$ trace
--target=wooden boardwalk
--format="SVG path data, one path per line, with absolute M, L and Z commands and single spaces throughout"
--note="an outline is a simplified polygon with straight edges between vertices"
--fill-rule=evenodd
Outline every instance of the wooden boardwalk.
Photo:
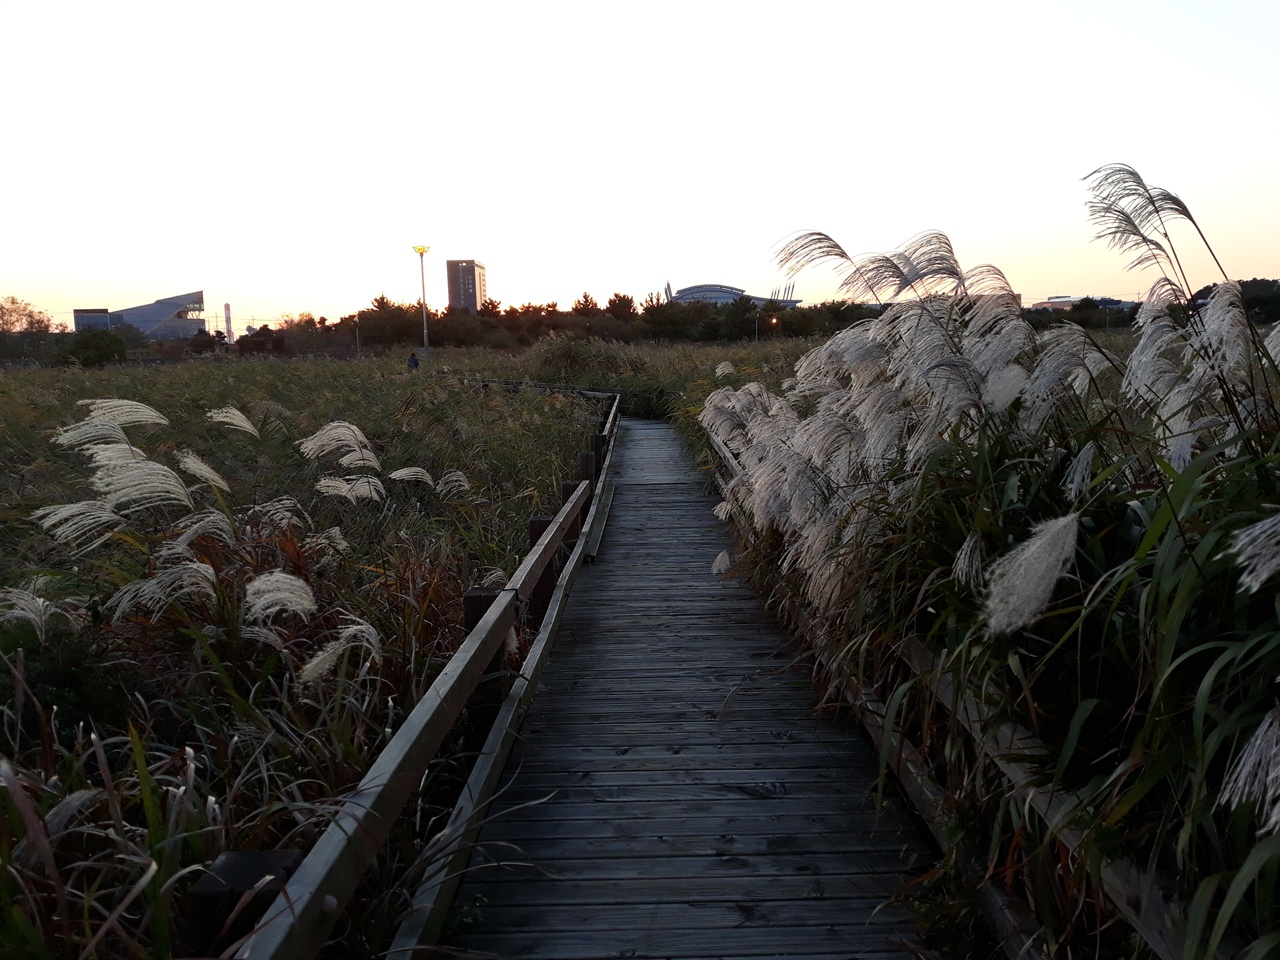
M 814 696 L 802 669 L 791 668 L 792 654 L 745 584 L 711 574 L 712 562 L 730 541 L 673 430 L 667 424 L 627 420 L 620 429 L 615 456 L 616 491 L 600 555 L 578 577 L 559 635 L 451 917 L 448 955 L 466 951 L 507 958 L 872 958 L 913 956 L 901 945 L 916 933 L 904 909 L 887 902 L 932 855 L 896 798 L 878 813 L 874 801 L 875 755 L 860 733 L 844 724 L 814 718 Z

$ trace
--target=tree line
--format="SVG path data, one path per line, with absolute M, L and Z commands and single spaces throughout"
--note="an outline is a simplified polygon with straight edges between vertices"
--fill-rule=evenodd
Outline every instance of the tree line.
M 455 308 L 425 309 L 427 332 L 431 346 L 480 346 L 513 351 L 550 335 L 580 339 L 698 341 L 729 341 L 780 337 L 827 336 L 863 318 L 878 316 L 882 305 L 833 301 L 787 308 L 774 300 L 759 304 L 745 295 L 730 303 L 674 302 L 650 292 L 639 304 L 632 296 L 616 292 L 602 305 L 586 291 L 566 310 L 556 302 L 505 306 L 490 298 L 475 312 Z M 95 365 L 138 357 L 169 359 L 227 349 L 225 335 L 219 330 L 182 340 L 150 342 L 130 326 L 73 333 L 30 304 L 11 296 L 0 299 L 0 360 Z M 286 314 L 239 339 L 270 339 L 273 350 L 295 355 L 311 353 L 346 354 L 365 347 L 411 347 L 423 345 L 423 302 L 398 302 L 380 294 L 365 308 L 334 321 L 308 313 Z M 1138 305 L 1123 309 L 1106 306 L 1104 301 L 1085 296 L 1066 311 L 1024 309 L 1023 316 L 1037 328 L 1068 320 L 1088 329 L 1127 328 L 1136 316 Z M 1256 323 L 1280 323 L 1280 280 L 1252 279 L 1241 283 L 1246 312 Z M 1213 287 L 1206 287 L 1194 294 L 1197 300 L 1207 298 Z
M 629 341 L 653 339 L 684 341 L 711 341 L 828 334 L 862 317 L 875 315 L 879 310 L 862 305 L 836 302 L 788 308 L 772 300 L 759 305 L 746 296 L 727 304 L 671 302 L 651 293 L 639 303 L 628 294 L 614 293 L 603 305 L 586 292 L 565 310 L 556 302 L 505 307 L 498 301 L 488 298 L 475 313 L 451 307 L 442 310 L 426 309 L 427 336 L 432 346 L 484 346 L 501 349 L 518 349 L 549 335 Z M 334 322 L 305 313 L 280 317 L 274 327 L 259 328 L 254 335 L 285 335 L 289 351 L 313 352 L 338 344 L 355 344 L 358 335 L 361 346 L 420 345 L 423 341 L 423 303 L 397 302 L 380 295 L 365 308 Z

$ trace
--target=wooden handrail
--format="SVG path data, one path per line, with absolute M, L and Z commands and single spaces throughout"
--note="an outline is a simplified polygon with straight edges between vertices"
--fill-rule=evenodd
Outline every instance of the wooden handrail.
M 516 591 L 523 602 L 528 600 L 540 577 L 563 540 L 567 531 L 591 497 L 592 484 L 585 480 L 580 482 L 572 495 L 508 581 L 507 589 Z
M 526 711 L 535 694 L 541 670 L 551 650 L 575 578 L 583 560 L 588 559 L 597 545 L 606 520 L 607 502 L 603 496 L 592 497 L 591 506 L 575 546 L 559 576 L 537 636 L 495 720 L 467 782 L 444 830 L 438 836 L 434 859 L 414 896 L 411 910 L 398 929 L 387 956 L 389 960 L 411 960 L 422 955 L 422 947 L 435 945 L 453 900 L 475 840 Z M 598 489 L 604 490 L 614 454 L 611 443 L 600 470 Z M 606 423 L 605 435 L 612 439 L 617 432 L 617 400 Z
M 592 483 L 583 480 L 577 487 L 489 608 L 376 759 L 356 789 L 339 803 L 332 821 L 268 909 L 264 917 L 235 955 L 246 960 L 306 960 L 318 954 L 328 933 L 391 832 L 395 821 L 419 786 L 423 775 L 501 648 L 536 584 L 593 493 Z M 587 538 L 580 535 L 573 555 L 580 557 Z

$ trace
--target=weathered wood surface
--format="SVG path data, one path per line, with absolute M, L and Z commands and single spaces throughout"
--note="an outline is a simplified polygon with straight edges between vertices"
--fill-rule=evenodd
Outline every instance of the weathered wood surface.
M 930 860 L 929 848 L 897 798 L 875 804 L 875 754 L 856 728 L 817 717 L 806 674 L 745 585 L 711 574 L 712 562 L 729 542 L 673 430 L 664 424 L 626 420 L 619 434 L 615 491 L 609 525 L 595 563 L 581 572 L 548 664 L 453 911 L 447 949 L 501 957 L 552 958 L 907 957 L 915 931 L 906 912 L 891 899 Z

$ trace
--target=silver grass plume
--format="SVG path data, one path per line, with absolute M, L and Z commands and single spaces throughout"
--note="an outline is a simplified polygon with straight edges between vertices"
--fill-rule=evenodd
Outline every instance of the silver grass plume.
M 1275 323 L 1265 340 L 1264 345 L 1274 362 L 1280 363 L 1280 323 Z
M 983 385 L 982 401 L 986 409 L 994 413 L 1004 412 L 1022 392 L 1028 382 L 1029 374 L 1021 365 L 1013 363 L 990 375 Z
M 190 546 L 198 538 L 209 538 L 228 546 L 235 544 L 235 531 L 231 520 L 219 510 L 209 509 L 191 514 L 181 519 L 176 525 L 182 532 L 164 543 L 156 550 L 156 558 L 162 560 L 191 559 Z
M 1250 802 L 1257 803 L 1258 834 L 1280 832 L 1280 707 L 1270 710 L 1231 767 L 1220 791 L 1218 804 L 1234 807 Z
M 1019 421 L 1026 432 L 1032 434 L 1038 432 L 1053 412 L 1063 393 L 1068 390 L 1083 396 L 1095 376 L 1112 362 L 1111 357 L 1097 346 L 1083 329 L 1074 324 L 1062 324 L 1044 332 L 1040 339 L 1041 352 L 1022 392 L 1023 400 Z
M 351 550 L 350 545 L 343 535 L 339 527 L 333 527 L 319 533 L 309 534 L 302 543 L 304 553 L 308 558 L 314 573 L 323 573 L 335 567 L 340 558 L 349 554 Z
M 351 550 L 350 544 L 343 535 L 340 528 L 335 526 L 318 533 L 308 535 L 303 542 L 304 551 L 319 553 L 323 552 L 332 554 L 347 555 Z
M 348 469 L 355 469 L 381 471 L 381 463 L 371 449 L 363 448 L 343 455 L 339 460 L 339 466 Z
M 1016 297 L 1001 274 L 999 287 L 995 292 L 974 294 L 961 306 L 965 321 L 961 332 L 961 351 L 973 364 L 983 378 L 987 379 L 997 374 L 1034 347 L 1037 333 L 1023 318 Z
M 31 519 L 59 542 L 69 544 L 76 548 L 77 553 L 84 553 L 96 547 L 111 537 L 112 533 L 125 523 L 125 519 L 103 501 L 93 500 L 40 508 L 31 513 Z
M 224 491 L 230 491 L 230 487 L 226 480 L 193 451 L 187 450 L 178 454 L 178 467 L 186 473 L 208 484 Z
M 1064 490 L 1072 501 L 1078 501 L 1087 490 L 1093 478 L 1093 465 L 1097 449 L 1097 443 L 1091 440 L 1084 445 L 1073 460 L 1066 473 L 1063 483 Z
M 334 667 L 339 657 L 349 645 L 340 639 L 334 639 L 325 645 L 304 664 L 298 672 L 298 684 L 304 687 L 316 684 L 327 675 Z
M 284 645 L 282 637 L 271 625 L 264 623 L 260 624 L 250 624 L 244 625 L 239 629 L 242 640 L 257 644 L 264 644 L 278 650 L 283 649 Z
M 385 489 L 378 478 L 370 475 L 358 475 L 350 477 L 324 477 L 317 481 L 315 488 L 320 494 L 342 497 L 352 502 L 362 499 L 380 501 L 385 498 Z
M 253 424 L 243 413 L 233 406 L 227 406 L 208 411 L 206 417 L 211 421 L 222 424 L 236 430 L 248 433 L 257 438 L 261 435 Z
M 93 444 L 123 445 L 128 447 L 129 441 L 121 425 L 108 420 L 86 419 L 59 429 L 54 435 L 53 441 L 61 446 L 74 447 L 82 447 Z
M 1177 219 L 1190 223 L 1204 242 L 1204 236 L 1186 205 L 1175 195 L 1165 189 L 1148 185 L 1133 168 L 1123 164 L 1111 164 L 1099 168 L 1086 176 L 1095 199 L 1087 204 L 1089 219 L 1099 229 L 1096 238 L 1107 240 L 1108 245 L 1134 257 L 1129 269 L 1155 267 L 1168 277 L 1177 273 L 1177 264 L 1169 233 L 1169 224 Z M 1206 247 L 1216 263 L 1218 259 L 1206 242 Z
M 262 574 L 247 584 L 244 603 L 246 617 L 251 620 L 264 620 L 277 613 L 293 613 L 303 616 L 314 614 L 317 608 L 315 597 L 309 585 L 301 579 L 282 570 L 276 570 Z
M 1231 386 L 1242 387 L 1248 383 L 1249 359 L 1253 352 L 1251 326 L 1246 314 L 1239 284 L 1234 281 L 1224 281 L 1213 289 L 1207 305 L 1200 315 L 1201 322 L 1189 330 L 1185 355 L 1193 365 L 1193 378 L 1208 381 L 1219 377 Z
M 371 658 L 375 661 L 380 661 L 382 656 L 382 645 L 376 629 L 367 621 L 351 615 L 346 615 L 343 619 L 343 626 L 339 629 L 338 640 L 346 645 L 360 644 L 369 650 Z
M 715 376 L 718 378 L 735 375 L 736 370 L 732 362 L 726 360 L 718 364 L 715 369 Z
M 247 512 L 246 517 L 248 522 L 261 525 L 273 530 L 282 532 L 295 528 L 299 528 L 310 524 L 310 518 L 295 499 L 291 497 L 279 497 L 263 503 L 252 506 Z
M 145 453 L 127 443 L 105 442 L 87 444 L 80 447 L 80 453 L 87 457 L 95 469 L 106 465 L 128 461 L 144 460 L 148 459 Z
M 210 565 L 193 561 L 162 567 L 149 577 L 136 579 L 116 592 L 103 608 L 107 611 L 113 611 L 112 621 L 117 623 L 127 618 L 136 607 L 151 613 L 151 621 L 155 622 L 171 605 L 188 599 L 212 603 L 216 597 L 216 574 Z
M 60 618 L 71 624 L 73 618 L 56 604 L 39 596 L 38 592 L 45 584 L 44 578 L 38 578 L 23 588 L 8 588 L 0 589 L 0 605 L 6 608 L 0 615 L 0 625 L 15 622 L 25 622 L 31 625 L 35 631 L 38 642 L 43 646 L 47 640 L 49 630 L 54 620 Z
M 1234 534 L 1227 552 L 1235 555 L 1238 563 L 1243 569 L 1238 589 L 1253 594 L 1280 569 L 1280 513 L 1240 529 Z
M 110 422 L 122 427 L 136 425 L 169 425 L 169 420 L 148 405 L 134 401 L 119 399 L 92 399 L 78 401 L 78 406 L 88 406 L 90 418 Z
M 186 486 L 173 470 L 161 464 L 146 460 L 108 463 L 99 467 L 91 482 L 92 487 L 103 495 L 107 507 L 127 514 L 148 509 L 171 506 L 182 506 L 191 511 L 194 506 Z
M 718 576 L 727 572 L 731 566 L 731 556 L 727 549 L 720 552 L 712 564 L 712 574 Z
M 395 470 L 388 474 L 388 478 L 392 480 L 410 480 L 422 482 L 430 486 L 434 486 L 434 482 L 430 473 L 424 469 L 419 467 L 406 467 Z
M 492 567 L 480 571 L 479 586 L 489 588 L 500 588 L 505 586 L 508 581 L 508 577 L 503 569 L 496 567 Z
M 470 489 L 471 485 L 469 481 L 461 471 L 452 469 L 441 474 L 436 484 L 436 489 L 440 496 L 448 498 L 464 493 Z
M 297 442 L 300 452 L 308 459 L 315 460 L 331 453 L 346 454 L 369 448 L 368 440 L 359 428 L 345 421 L 334 421 L 325 425 L 312 435 Z
M 953 560 L 951 575 L 958 582 L 976 591 L 982 589 L 984 581 L 981 552 L 981 537 L 977 530 L 970 532 Z
M 255 415 L 262 419 L 268 419 L 283 425 L 288 424 L 293 418 L 293 414 L 287 408 L 275 401 L 268 399 L 257 402 L 254 406 Z
M 1071 514 L 1039 524 L 1033 530 L 1030 538 L 999 559 L 991 568 L 985 606 L 988 631 L 993 634 L 1007 634 L 1032 622 L 1040 617 L 1050 601 L 1055 584 L 1065 573 L 1074 554 L 1077 539 L 1079 514 Z

